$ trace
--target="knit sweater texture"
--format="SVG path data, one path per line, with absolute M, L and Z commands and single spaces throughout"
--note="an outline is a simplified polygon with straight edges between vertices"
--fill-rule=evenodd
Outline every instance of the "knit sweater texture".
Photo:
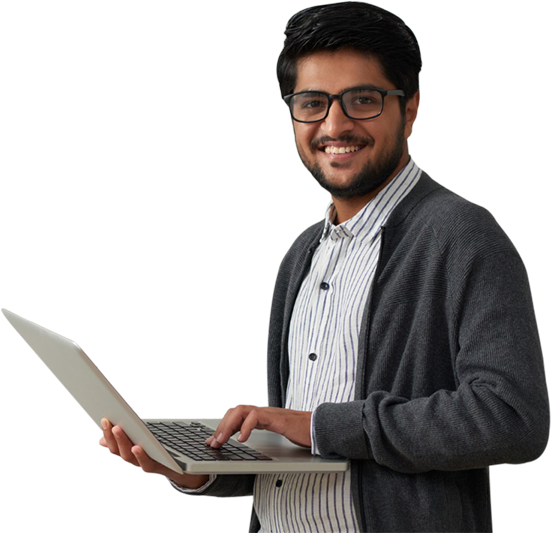
M 384 226 L 378 267 L 362 319 L 354 402 L 320 404 L 315 413 L 315 434 L 320 455 L 329 458 L 345 457 L 351 460 L 353 503 L 363 532 L 491 532 L 489 465 L 504 463 L 521 463 L 537 459 L 545 449 L 549 433 L 549 404 L 542 356 L 527 275 L 516 249 L 490 214 L 436 183 L 424 173 L 416 186 L 396 208 Z M 294 303 L 323 230 L 322 221 L 303 232 L 294 243 L 280 265 L 273 298 L 268 345 L 268 392 L 270 405 L 284 407 L 289 370 L 288 347 L 289 326 Z M 251 495 L 255 476 L 220 476 L 204 493 L 219 496 Z M 259 531 L 259 522 L 254 512 L 250 531 Z

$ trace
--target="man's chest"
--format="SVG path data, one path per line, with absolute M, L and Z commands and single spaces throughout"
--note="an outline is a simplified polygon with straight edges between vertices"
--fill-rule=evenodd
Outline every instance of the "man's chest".
M 379 234 L 372 239 L 363 242 L 346 237 L 325 239 L 320 245 L 313 256 L 311 266 L 301 285 L 292 313 L 288 346 L 290 373 L 286 398 L 286 407 L 301 410 L 314 410 L 320 403 L 349 401 L 353 399 L 361 322 L 379 256 L 380 238 Z

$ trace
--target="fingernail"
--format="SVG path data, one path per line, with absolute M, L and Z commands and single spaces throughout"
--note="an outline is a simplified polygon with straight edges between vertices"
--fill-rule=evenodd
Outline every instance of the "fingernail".
M 244 440 L 242 434 L 240 433 L 237 439 L 240 443 L 241 442 Z
M 106 419 L 105 418 L 101 420 L 101 425 L 102 429 L 106 430 L 107 428 L 108 430 L 108 423 Z
M 222 441 L 223 435 L 224 434 L 220 433 L 219 434 L 216 438 L 217 441 L 220 442 Z
M 205 443 L 208 445 L 210 445 L 210 444 L 214 438 L 215 437 L 211 436 L 209 437 L 205 440 Z

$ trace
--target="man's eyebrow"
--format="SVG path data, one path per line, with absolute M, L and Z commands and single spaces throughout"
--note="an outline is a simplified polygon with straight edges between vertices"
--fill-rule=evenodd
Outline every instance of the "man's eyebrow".
M 354 85 L 343 89 L 335 94 L 339 94 L 343 92 L 355 89 L 381 90 L 385 90 L 380 87 L 375 85 L 369 84 L 363 84 L 359 85 Z M 304 92 L 313 92 L 329 94 L 328 92 L 321 89 L 313 88 L 307 88 L 299 91 L 295 91 L 295 93 Z

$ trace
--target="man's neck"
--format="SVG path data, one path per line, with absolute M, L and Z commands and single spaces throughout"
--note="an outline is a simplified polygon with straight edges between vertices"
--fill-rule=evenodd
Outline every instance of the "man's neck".
M 339 198 L 332 196 L 334 207 L 335 217 L 332 223 L 336 226 L 352 218 L 359 212 L 382 190 L 393 180 L 406 165 L 410 159 L 409 154 L 406 154 L 405 161 L 401 161 L 394 172 L 376 189 L 367 195 L 348 198 Z

